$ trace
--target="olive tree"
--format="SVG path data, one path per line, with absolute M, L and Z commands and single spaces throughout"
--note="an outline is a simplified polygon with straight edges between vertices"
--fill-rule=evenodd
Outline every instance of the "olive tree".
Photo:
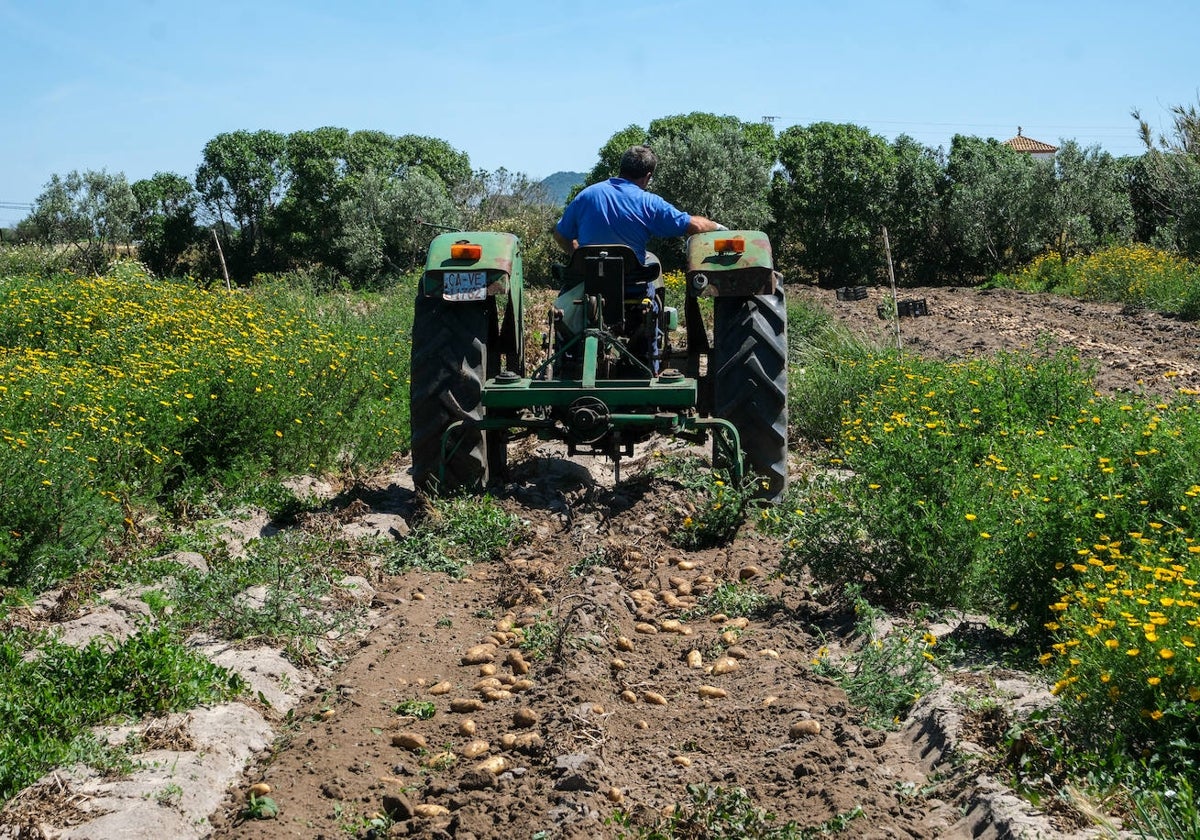
M 1196 104 L 1172 106 L 1172 127 L 1170 132 L 1156 136 L 1137 110 L 1131 115 L 1138 121 L 1140 134 L 1146 150 L 1140 162 L 1141 193 L 1139 197 L 1146 215 L 1154 219 L 1153 236 L 1158 241 L 1178 248 L 1189 256 L 1200 257 L 1200 111 Z
M 352 194 L 342 201 L 338 209 L 340 233 L 335 241 L 348 276 L 358 285 L 376 285 L 383 277 L 402 273 L 421 265 L 430 240 L 442 229 L 455 229 L 461 227 L 461 216 L 444 185 L 439 179 L 416 167 L 397 176 L 368 172 L 358 179 Z
M 199 197 L 188 178 L 174 173 L 158 172 L 150 178 L 134 182 L 131 189 L 137 204 L 137 214 L 133 224 L 133 235 L 137 242 L 139 258 L 153 273 L 166 277 L 176 272 L 184 255 L 199 239 L 195 215 Z
M 92 272 L 102 271 L 121 245 L 130 244 L 137 207 L 137 203 L 124 174 L 102 171 L 69 172 L 64 178 L 54 174 L 34 203 L 33 211 L 22 225 L 22 231 L 49 245 L 62 247 L 76 255 L 79 267 Z
M 241 130 L 217 135 L 205 145 L 196 177 L 196 185 L 205 208 L 221 226 L 234 231 L 234 247 L 227 252 L 234 273 L 246 280 L 254 271 L 271 267 L 266 232 L 271 214 L 287 191 L 286 136 L 278 132 L 263 130 L 251 132 Z
M 878 237 L 886 219 L 887 199 L 893 193 L 895 172 L 893 151 L 884 139 L 856 125 L 821 122 L 806 126 L 795 126 L 784 131 L 778 138 L 779 166 L 771 183 L 770 202 L 776 221 L 773 230 L 776 250 L 820 282 L 838 285 L 865 281 L 878 273 L 884 263 Z
M 1097 146 L 1084 148 L 1072 140 L 1064 140 L 1055 155 L 1055 172 L 1049 222 L 1055 250 L 1065 259 L 1075 252 L 1089 253 L 1107 242 L 1130 240 L 1133 227 L 1133 213 L 1126 174 L 1118 160 Z
M 957 135 L 952 139 L 944 195 L 946 230 L 950 248 L 950 268 L 969 277 L 1011 271 L 1037 254 L 1052 240 L 1052 208 L 1055 172 L 1052 162 L 1035 159 L 995 140 Z

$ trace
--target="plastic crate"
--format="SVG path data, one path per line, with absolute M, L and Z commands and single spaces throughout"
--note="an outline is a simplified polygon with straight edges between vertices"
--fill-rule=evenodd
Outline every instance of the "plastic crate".
M 836 289 L 836 296 L 838 301 L 857 301 L 867 299 L 867 286 L 856 286 L 848 287 L 840 287 Z
M 903 300 L 897 301 L 895 307 L 896 315 L 900 317 L 912 317 L 925 316 L 929 315 L 927 303 L 925 299 L 916 299 L 914 300 Z M 877 313 L 879 318 L 884 319 L 888 317 L 890 307 L 886 304 L 879 304 L 877 307 Z

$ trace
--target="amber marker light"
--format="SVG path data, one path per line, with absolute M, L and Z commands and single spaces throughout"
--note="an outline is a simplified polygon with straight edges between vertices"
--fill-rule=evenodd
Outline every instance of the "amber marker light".
M 477 261 L 481 259 L 482 255 L 482 246 L 478 244 L 463 242 L 452 244 L 450 250 L 451 259 L 469 261 Z
M 719 238 L 714 241 L 714 248 L 717 253 L 744 253 L 745 247 L 745 242 L 743 238 L 737 237 L 735 238 Z

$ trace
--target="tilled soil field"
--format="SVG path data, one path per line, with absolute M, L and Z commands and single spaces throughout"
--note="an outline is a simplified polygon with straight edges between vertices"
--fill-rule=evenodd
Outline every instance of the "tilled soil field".
M 1013 717 L 1053 701 L 1035 679 L 988 663 L 942 674 L 945 685 L 921 699 L 896 729 L 874 728 L 834 682 L 815 674 L 811 663 L 822 645 L 836 655 L 862 644 L 847 606 L 811 581 L 779 578 L 780 544 L 748 528 L 729 546 L 699 551 L 675 549 L 670 535 L 687 511 L 687 495 L 677 483 L 645 473 L 659 440 L 622 465 L 623 482 L 614 486 L 611 464 L 595 459 L 566 460 L 554 445 L 513 452 L 513 480 L 499 496 L 500 504 L 526 522 L 523 538 L 497 562 L 475 565 L 464 579 L 419 572 L 362 583 L 370 623 L 336 672 L 304 672 L 231 652 L 225 660 L 263 685 L 263 703 L 236 706 L 247 724 L 207 740 L 195 732 L 199 714 L 183 720 L 153 761 L 159 772 L 137 795 L 119 792 L 117 783 L 64 769 L 12 803 L 0 820 L 0 837 L 381 838 L 611 838 L 636 836 L 706 791 L 721 790 L 724 804 L 742 802 L 741 819 L 763 811 L 796 825 L 795 837 L 919 838 L 1106 837 L 1086 819 L 1087 804 L 1063 802 L 1040 812 L 1007 790 L 1003 734 Z M 947 359 L 1033 346 L 1046 339 L 1074 348 L 1096 365 L 1101 389 L 1166 394 L 1198 384 L 1197 327 L 1144 313 L 1013 292 L 939 288 L 903 290 L 901 299 L 924 299 L 929 315 L 899 319 L 901 344 L 909 351 Z M 402 463 L 330 503 L 325 525 L 401 535 L 420 519 L 421 506 Z M 826 307 L 855 332 L 895 343 L 895 324 L 877 318 L 878 289 L 866 301 L 837 301 L 832 291 L 790 289 Z M 743 618 L 712 613 L 704 596 L 736 580 L 770 597 L 771 608 Z M 254 784 L 278 806 L 271 819 L 256 819 L 247 798 Z M 966 618 L 935 629 L 938 634 L 986 639 L 979 625 Z M 222 775 L 197 770 L 219 759 L 232 767 Z M 712 837 L 680 826 L 676 837 Z

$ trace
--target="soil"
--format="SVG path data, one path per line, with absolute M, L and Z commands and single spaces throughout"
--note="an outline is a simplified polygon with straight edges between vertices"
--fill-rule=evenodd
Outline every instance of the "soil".
M 497 498 L 526 523 L 523 537 L 496 562 L 475 565 L 463 579 L 418 572 L 361 581 L 369 623 L 336 671 L 289 671 L 280 662 L 229 660 L 249 675 L 273 674 L 248 730 L 196 745 L 201 736 L 175 727 L 177 755 L 225 755 L 230 742 L 246 743 L 235 771 L 205 783 L 216 798 L 185 811 L 199 772 L 164 776 L 139 797 L 125 796 L 150 825 L 139 833 L 133 815 L 102 828 L 95 814 L 122 808 L 99 781 L 63 770 L 42 781 L 35 796 L 19 796 L 0 819 L 0 837 L 368 838 L 630 838 L 692 800 L 688 789 L 744 790 L 753 805 L 801 828 L 855 838 L 1096 837 L 1088 803 L 1064 801 L 1038 810 L 1006 788 L 1005 733 L 1012 719 L 1053 701 L 1034 676 L 1011 672 L 992 661 L 943 673 L 944 685 L 922 698 L 896 728 L 876 728 L 835 683 L 815 673 L 811 663 L 823 645 L 837 655 L 860 646 L 849 607 L 811 581 L 777 577 L 781 545 L 748 527 L 728 546 L 686 552 L 669 539 L 688 509 L 683 487 L 645 471 L 670 441 L 652 441 L 622 463 L 620 484 L 605 460 L 566 457 L 554 443 L 513 449 L 513 478 Z M 855 332 L 894 345 L 897 322 L 905 350 L 943 359 L 1036 347 L 1045 339 L 1073 348 L 1096 366 L 1099 389 L 1169 396 L 1179 387 L 1200 387 L 1197 327 L 1160 316 L 1010 291 L 939 288 L 902 290 L 901 299 L 923 299 L 930 314 L 891 322 L 878 319 L 879 289 L 862 301 L 838 301 L 830 290 L 789 289 L 827 308 Z M 327 522 L 402 538 L 423 512 L 403 462 L 345 492 L 327 488 Z M 769 595 L 771 607 L 739 622 L 701 609 L 705 593 L 736 580 Z M 266 784 L 279 813 L 265 820 L 246 813 L 253 784 Z M 934 631 L 989 641 L 983 623 L 962 617 Z M 540 652 L 521 652 L 514 627 L 545 641 Z M 410 700 L 430 704 L 432 717 L 406 716 Z M 188 816 L 163 834 L 166 817 Z M 676 837 L 717 836 L 678 828 Z

